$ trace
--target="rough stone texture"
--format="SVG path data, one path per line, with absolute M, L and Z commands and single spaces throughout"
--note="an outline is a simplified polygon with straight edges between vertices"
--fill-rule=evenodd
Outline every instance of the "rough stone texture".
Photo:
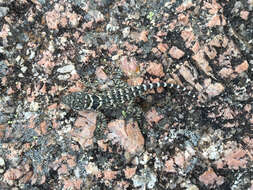
M 34 0 L 28 1 L 0 0 L 0 154 L 0 189 L 152 189 L 253 189 L 253 140 L 252 136 L 253 120 L 253 47 L 252 39 L 253 33 L 253 0 L 237 1 L 199 1 L 146 1 L 72 0 Z M 149 95 L 136 99 L 135 106 L 141 111 L 142 121 L 133 121 L 134 116 L 128 116 L 126 107 L 115 110 L 103 110 L 105 124 L 95 117 L 101 113 L 87 112 L 75 112 L 60 104 L 61 97 L 69 93 L 83 90 L 89 93 L 110 89 L 118 84 L 113 79 L 118 79 L 131 85 L 150 82 L 167 81 L 178 84 L 188 89 L 197 89 L 198 101 L 176 91 L 159 89 L 159 94 L 152 91 Z

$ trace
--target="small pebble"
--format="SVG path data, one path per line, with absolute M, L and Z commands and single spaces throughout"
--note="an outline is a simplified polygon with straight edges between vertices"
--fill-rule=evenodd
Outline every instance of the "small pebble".
M 75 68 L 74 65 L 67 65 L 63 67 L 57 69 L 57 72 L 62 73 L 68 73 L 74 71 Z
M 6 15 L 9 10 L 9 8 L 7 7 L 0 7 L 0 18 L 6 16 Z

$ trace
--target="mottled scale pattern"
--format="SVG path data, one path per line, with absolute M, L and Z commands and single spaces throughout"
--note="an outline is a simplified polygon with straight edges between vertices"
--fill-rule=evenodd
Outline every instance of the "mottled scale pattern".
M 192 91 L 189 91 L 185 88 L 175 84 L 162 82 L 156 82 L 158 83 L 154 83 L 142 84 L 142 85 L 123 88 L 117 88 L 106 91 L 99 94 L 91 94 L 83 92 L 75 92 L 67 95 L 62 98 L 61 102 L 74 110 L 78 111 L 83 110 L 98 110 L 110 107 L 116 107 L 121 104 L 132 101 L 136 97 L 143 95 L 146 91 L 152 89 L 156 89 L 160 87 L 169 88 L 174 88 L 178 89 L 182 92 L 187 92 L 187 94 L 193 96 L 191 97 L 195 97 L 195 96 Z

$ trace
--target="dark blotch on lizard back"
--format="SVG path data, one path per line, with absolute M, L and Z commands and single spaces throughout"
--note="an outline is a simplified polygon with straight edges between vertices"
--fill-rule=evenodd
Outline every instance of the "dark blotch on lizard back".
M 100 101 L 98 96 L 94 95 L 92 95 L 93 103 L 91 107 L 91 109 L 95 110 L 99 107 L 101 102 Z

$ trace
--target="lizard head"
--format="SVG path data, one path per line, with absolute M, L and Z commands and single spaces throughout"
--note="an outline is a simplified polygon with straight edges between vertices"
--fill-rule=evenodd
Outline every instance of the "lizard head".
M 89 100 L 90 102 L 88 94 L 81 92 L 73 92 L 75 93 L 71 93 L 62 97 L 61 102 L 62 103 L 67 106 L 74 110 L 79 111 L 87 109 L 87 108 L 89 104 Z

